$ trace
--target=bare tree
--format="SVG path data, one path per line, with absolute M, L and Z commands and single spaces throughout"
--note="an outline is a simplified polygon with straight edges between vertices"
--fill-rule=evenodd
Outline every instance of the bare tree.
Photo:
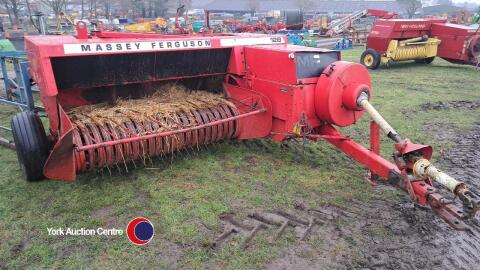
M 81 19 L 84 19 L 85 5 L 84 0 L 81 0 Z
M 94 15 L 93 17 L 97 18 L 97 11 L 96 13 L 97 7 L 97 0 L 89 0 L 89 17 L 92 18 L 92 14 Z
M 32 16 L 32 11 L 31 7 L 30 2 L 29 0 L 25 0 L 28 16 L 31 24 L 34 25 L 35 25 L 35 21 L 34 23 Z
M 56 19 L 58 20 L 60 16 L 65 10 L 68 0 L 40 0 L 41 3 L 51 9 L 55 15 Z
M 19 12 L 20 4 L 21 6 L 20 0 L 1 0 L 1 2 L 7 11 L 10 22 L 12 26 L 18 26 L 19 24 Z
M 408 16 L 408 18 L 413 18 L 414 16 L 422 7 L 421 1 L 417 0 L 397 0 L 401 7 L 403 7 Z
M 103 0 L 104 9 L 105 17 L 106 19 L 110 19 L 110 13 L 111 5 L 110 7 L 111 3 L 111 0 Z
M 260 4 L 259 0 L 249 0 L 248 3 L 248 9 L 250 10 L 251 16 L 254 16 L 255 12 L 260 8 Z
M 162 17 L 165 16 L 168 10 L 168 4 L 169 0 L 154 0 L 155 6 L 155 17 L 162 16 Z
M 296 6 L 303 12 L 307 10 L 313 8 L 311 7 L 315 6 L 315 1 L 311 0 L 296 0 Z

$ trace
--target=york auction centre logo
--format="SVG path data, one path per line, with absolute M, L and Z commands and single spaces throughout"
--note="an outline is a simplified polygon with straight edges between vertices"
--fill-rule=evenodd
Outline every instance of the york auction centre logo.
M 60 236 L 83 237 L 115 237 L 122 236 L 126 234 L 128 238 L 133 244 L 138 245 L 144 245 L 150 242 L 154 235 L 154 227 L 151 221 L 146 218 L 141 217 L 137 217 L 129 222 L 125 233 L 125 230 L 116 228 L 105 228 L 101 227 L 95 228 L 89 228 L 83 227 L 79 228 L 71 227 L 47 227 L 47 231 L 49 236 Z
M 130 222 L 127 227 L 127 235 L 129 239 L 133 244 L 140 245 L 144 245 L 150 242 L 154 235 L 154 227 L 151 221 L 145 218 L 141 217 L 137 217 Z

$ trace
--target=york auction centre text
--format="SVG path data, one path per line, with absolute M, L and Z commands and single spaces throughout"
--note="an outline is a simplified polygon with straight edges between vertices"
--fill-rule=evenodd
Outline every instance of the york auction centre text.
M 80 228 L 72 228 L 66 227 L 68 228 L 47 228 L 48 234 L 50 236 L 93 236 L 97 235 L 102 236 L 113 236 L 122 235 L 124 234 L 124 230 L 120 229 L 112 228 L 109 229 L 100 227 L 96 229 Z

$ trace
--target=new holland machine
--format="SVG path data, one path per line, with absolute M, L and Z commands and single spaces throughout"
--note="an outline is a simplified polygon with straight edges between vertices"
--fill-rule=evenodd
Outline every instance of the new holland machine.
M 430 163 L 432 148 L 427 145 L 416 144 L 398 134 L 372 105 L 373 90 L 368 70 L 362 65 L 340 60 L 340 52 L 287 44 L 286 37 L 277 35 L 241 34 L 216 34 L 178 35 L 102 32 L 88 33 L 84 24 L 80 22 L 77 26 L 77 36 L 26 36 L 26 42 L 31 76 L 38 85 L 42 102 L 49 120 L 48 137 L 37 114 L 32 111 L 20 112 L 12 118 L 12 126 L 18 159 L 26 180 L 35 181 L 45 178 L 73 182 L 78 173 L 119 168 L 125 169 L 135 162 L 146 162 L 155 157 L 168 155 L 185 149 L 198 148 L 220 141 L 271 138 L 277 141 L 298 137 L 313 140 L 325 140 L 370 170 L 373 175 L 407 192 L 412 200 L 422 205 L 428 205 L 453 228 L 466 229 L 465 219 L 474 217 L 479 208 L 480 198 L 467 187 L 465 183 L 449 176 Z M 369 150 L 337 129 L 355 124 L 365 113 L 371 118 Z M 382 131 L 395 145 L 392 162 L 380 156 L 380 135 Z M 461 201 L 461 207 L 441 194 L 435 185 L 443 186 Z
M 456 64 L 478 65 L 480 58 L 480 29 L 456 24 L 447 23 L 445 19 L 395 19 L 385 20 L 379 19 L 375 23 L 367 39 L 366 49 L 361 57 L 361 63 L 366 67 L 370 69 L 377 69 L 381 64 L 388 65 L 394 62 L 412 60 L 418 63 L 429 64 L 437 57 L 439 57 Z

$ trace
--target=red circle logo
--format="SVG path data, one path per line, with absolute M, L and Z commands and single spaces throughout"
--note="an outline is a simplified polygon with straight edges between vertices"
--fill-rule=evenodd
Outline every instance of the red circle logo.
M 145 218 L 141 217 L 137 217 L 130 222 L 127 227 L 127 235 L 129 239 L 133 244 L 140 245 L 144 245 L 150 242 L 154 235 L 154 227 L 151 221 Z

